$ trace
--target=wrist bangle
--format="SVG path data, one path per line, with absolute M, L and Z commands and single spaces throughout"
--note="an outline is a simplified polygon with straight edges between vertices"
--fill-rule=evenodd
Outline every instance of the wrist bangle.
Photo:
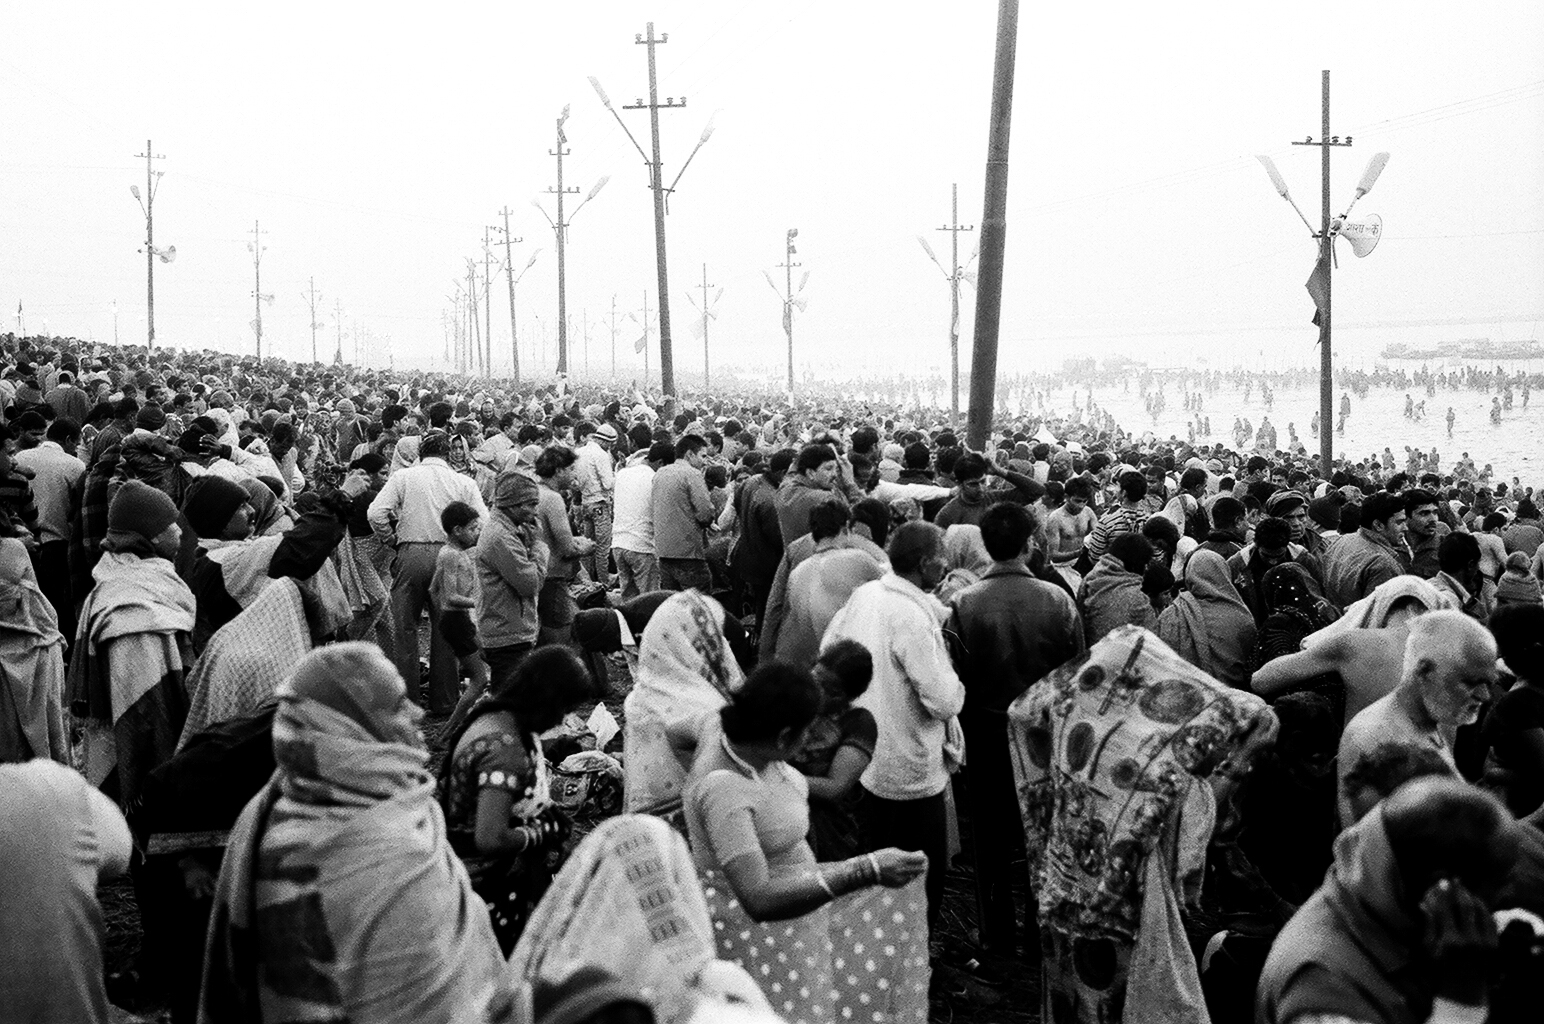
M 836 894 L 826 877 L 824 871 L 817 867 L 814 874 L 818 884 L 828 898 L 831 900 L 837 899 Z
M 874 852 L 868 852 L 866 856 L 867 861 L 873 873 L 873 884 L 879 884 L 881 880 L 881 872 L 879 862 L 877 856 Z

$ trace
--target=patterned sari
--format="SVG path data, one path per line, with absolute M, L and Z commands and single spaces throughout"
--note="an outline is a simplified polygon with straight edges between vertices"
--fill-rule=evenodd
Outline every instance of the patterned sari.
M 1270 714 L 1260 697 L 1225 686 L 1185 661 L 1144 628 L 1128 626 L 1113 630 L 1082 659 L 1064 665 L 1027 690 L 1009 709 L 1010 739 L 1034 890 L 1039 902 L 1044 984 L 1043 1019 L 1049 1024 L 1118 1024 L 1129 1010 L 1130 1020 L 1206 1021 L 1196 967 L 1179 924 L 1177 893 L 1196 895 L 1216 812 L 1208 778 Z

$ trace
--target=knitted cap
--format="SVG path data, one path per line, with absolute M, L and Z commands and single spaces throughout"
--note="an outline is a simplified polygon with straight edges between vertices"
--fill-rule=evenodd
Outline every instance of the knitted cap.
M 1315 499 L 1309 503 L 1309 514 L 1314 523 L 1320 527 L 1333 529 L 1338 527 L 1340 516 L 1340 509 L 1342 502 L 1335 497 L 1327 495 Z
M 511 469 L 500 474 L 496 481 L 493 502 L 495 508 L 504 508 L 538 498 L 540 494 L 536 480 L 526 473 Z
M 608 423 L 602 423 L 594 432 L 597 440 L 615 443 L 618 438 L 618 434 L 614 426 Z
M 139 534 L 152 540 L 178 519 L 177 507 L 165 493 L 138 480 L 127 480 L 118 489 L 109 506 L 107 526 L 109 530 Z
M 187 489 L 182 508 L 184 514 L 197 535 L 202 538 L 218 538 L 232 517 L 241 506 L 249 502 L 249 495 L 241 485 L 221 477 L 210 475 L 203 475 L 194 480 Z
M 1499 578 L 1495 595 L 1497 603 L 1528 603 L 1537 604 L 1544 603 L 1544 596 L 1539 581 L 1529 572 L 1518 573 L 1510 568 Z
M 136 427 L 154 431 L 158 430 L 165 425 L 167 417 L 163 409 L 155 403 L 148 403 L 139 410 L 136 417 Z

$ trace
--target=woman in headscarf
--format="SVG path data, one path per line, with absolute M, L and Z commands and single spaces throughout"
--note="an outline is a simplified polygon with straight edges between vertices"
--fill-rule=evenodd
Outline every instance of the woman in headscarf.
M 1266 611 L 1266 617 L 1256 637 L 1253 666 L 1256 670 L 1273 659 L 1298 652 L 1307 636 L 1326 626 L 1338 617 L 1338 612 L 1325 598 L 1318 583 L 1307 569 L 1295 562 L 1287 562 L 1269 569 L 1262 580 L 1261 591 Z
M 393 448 L 388 474 L 397 472 L 399 470 L 415 464 L 419 461 L 419 455 L 420 437 L 414 433 L 398 438 Z
M 675 1024 L 689 1020 L 716 1021 L 726 1005 L 771 1011 L 755 981 L 742 968 L 717 959 L 712 921 L 685 839 L 661 820 L 648 815 L 625 815 L 605 820 L 578 845 L 532 915 L 510 960 L 511 975 L 538 996 L 544 991 L 575 987 L 574 980 L 587 977 L 602 983 L 591 987 L 588 1002 L 607 997 L 598 988 L 610 989 L 610 998 L 644 1004 L 659 1024 Z
M 58 627 L 56 612 L 39 588 L 31 561 L 21 541 L 14 538 L 0 539 L 0 763 L 47 758 L 69 765 L 70 751 L 63 710 L 65 640 Z
M 1248 684 L 1256 630 L 1253 617 L 1230 580 L 1226 562 L 1216 552 L 1200 549 L 1192 554 L 1185 568 L 1185 588 L 1158 618 L 1158 636 L 1177 653 L 1205 673 L 1231 686 L 1243 688 Z
M 823 700 L 809 670 L 771 661 L 758 667 L 722 710 L 703 724 L 702 743 L 686 788 L 685 813 L 695 863 L 702 876 L 721 956 L 747 970 L 761 984 L 774 1010 L 795 1024 L 816 1024 L 853 1019 L 920 1024 L 928 1018 L 928 933 L 925 891 L 926 855 L 889 848 L 839 862 L 818 862 L 808 843 L 809 789 L 804 776 L 786 762 L 798 752 Z
M 248 503 L 253 507 L 252 536 L 258 537 L 284 534 L 295 525 L 287 507 L 281 502 L 270 485 L 260 479 L 247 479 L 240 482 L 248 495 Z
M 1068 1024 L 1126 1019 L 1189 1022 L 1205 1020 L 1197 968 L 1180 923 L 1179 898 L 1194 903 L 1214 822 L 1221 781 L 1244 772 L 1253 753 L 1274 741 L 1275 720 L 1261 698 L 1222 684 L 1175 654 L 1145 629 L 1128 625 L 1111 632 L 1082 659 L 1061 666 L 1018 698 L 1009 709 L 1010 738 L 1033 887 L 1038 896 L 1043 976 L 1043 1020 Z
M 447 743 L 448 759 L 440 783 L 440 795 L 452 847 L 462 858 L 475 890 L 485 903 L 501 948 L 507 954 L 513 949 L 529 915 L 551 880 L 551 857 L 568 833 L 568 821 L 552 803 L 550 775 L 538 736 L 561 722 L 565 714 L 592 692 L 588 669 L 571 648 L 551 645 L 529 654 L 504 685 L 494 685 Z
M 986 551 L 979 525 L 957 524 L 946 528 L 944 540 L 944 549 L 949 571 L 935 590 L 935 596 L 947 605 L 954 595 L 979 581 L 982 575 L 992 564 L 991 556 Z
M 279 690 L 273 729 L 276 776 L 246 807 L 232 832 L 219 879 L 209 934 L 199 1016 L 200 1023 L 367 1020 L 381 1024 L 440 1024 L 513 1021 L 514 1005 L 506 964 L 461 863 L 449 846 L 418 724 L 423 713 L 407 699 L 406 686 L 386 656 L 372 643 L 342 643 L 309 653 Z
M 693 590 L 672 595 L 655 611 L 642 635 L 635 684 L 624 701 L 625 811 L 668 815 L 679 812 L 683 786 L 702 719 L 721 709 L 743 680 L 742 668 L 724 631 L 728 616 L 720 603 Z

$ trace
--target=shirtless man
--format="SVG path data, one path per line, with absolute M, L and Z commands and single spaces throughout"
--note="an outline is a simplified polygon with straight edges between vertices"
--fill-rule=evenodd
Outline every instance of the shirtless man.
M 1456 771 L 1451 748 L 1457 728 L 1474 722 L 1489 696 L 1497 654 L 1496 642 L 1485 627 L 1457 610 L 1443 609 L 1424 615 L 1409 630 L 1397 687 L 1350 720 L 1342 736 L 1337 758 L 1339 777 L 1338 807 L 1343 828 L 1355 820 L 1346 777 L 1361 755 L 1384 741 L 1404 742 L 1434 750 Z
M 1401 576 L 1379 587 L 1370 598 L 1372 605 L 1361 628 L 1331 628 L 1310 636 L 1303 651 L 1274 659 L 1253 674 L 1250 684 L 1253 691 L 1269 700 L 1302 687 L 1324 674 L 1338 674 L 1343 683 L 1345 696 L 1345 721 L 1394 689 L 1402 677 L 1406 645 L 1414 619 L 1430 610 L 1446 606 L 1445 600 L 1428 584 L 1413 577 Z
M 1084 540 L 1093 530 L 1097 520 L 1088 504 L 1092 495 L 1092 486 L 1086 478 L 1076 477 L 1066 481 L 1063 504 L 1046 516 L 1045 531 L 1051 561 L 1058 566 L 1069 566 L 1077 560 L 1083 549 Z

